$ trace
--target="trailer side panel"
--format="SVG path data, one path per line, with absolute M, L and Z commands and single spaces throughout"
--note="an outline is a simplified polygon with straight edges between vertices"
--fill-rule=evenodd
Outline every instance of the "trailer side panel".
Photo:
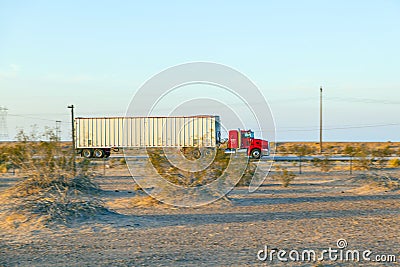
M 87 148 L 111 148 L 134 147 L 214 147 L 218 144 L 220 136 L 220 125 L 219 116 L 190 116 L 186 117 L 109 117 L 87 118 L 75 118 L 76 140 L 76 148 L 80 149 Z

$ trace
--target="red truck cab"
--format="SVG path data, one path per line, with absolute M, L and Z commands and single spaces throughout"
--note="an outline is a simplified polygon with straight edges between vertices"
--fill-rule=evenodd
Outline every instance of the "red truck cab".
M 240 149 L 247 149 L 247 155 L 253 158 L 258 159 L 264 155 L 269 155 L 269 145 L 268 141 L 260 139 L 254 139 L 254 132 L 250 130 L 229 130 L 228 142 L 227 147 L 228 151 L 234 151 Z

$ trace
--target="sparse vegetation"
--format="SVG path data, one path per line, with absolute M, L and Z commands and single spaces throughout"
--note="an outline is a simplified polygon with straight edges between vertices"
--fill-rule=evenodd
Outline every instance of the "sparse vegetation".
M 284 145 L 284 144 L 277 143 L 275 147 L 275 153 L 284 154 L 288 153 L 287 152 L 287 148 Z
M 362 174 L 357 177 L 356 180 L 360 182 L 363 188 L 364 187 L 368 187 L 381 188 L 385 190 L 391 190 L 389 191 L 399 190 L 400 188 L 400 180 L 399 178 L 392 175 L 393 174 L 385 173 L 380 171 L 379 173 L 374 173 Z
M 387 157 L 391 156 L 393 152 L 390 147 L 389 145 L 383 148 L 379 148 L 372 151 L 372 156 L 375 157 L 375 161 L 374 162 L 376 167 L 381 169 L 385 167 L 386 166 L 388 161 Z
M 246 186 L 250 185 L 254 175 L 256 175 L 257 166 L 256 164 L 252 162 L 248 162 L 247 166 L 240 180 L 239 181 L 236 186 Z
M 275 174 L 271 177 L 273 177 L 273 179 L 281 181 L 283 187 L 288 187 L 292 181 L 293 181 L 296 176 L 294 173 L 278 165 L 277 167 L 276 165 L 276 170 Z
M 10 148 L 10 146 L 0 146 L 0 173 L 4 173 L 8 172 L 8 170 L 14 167 L 12 163 L 9 160 L 8 155 Z
M 227 240 L 228 247 L 233 242 L 243 246 L 252 241 L 248 233 L 259 231 L 261 235 L 262 229 L 253 225 L 255 220 L 265 220 L 265 210 L 270 218 L 280 218 L 274 221 L 272 227 L 285 229 L 288 220 L 297 230 L 292 231 L 294 235 L 319 227 L 310 242 L 324 238 L 324 243 L 335 242 L 323 235 L 328 227 L 335 233 L 342 233 L 344 224 L 351 230 L 357 230 L 370 237 L 371 242 L 379 237 L 379 232 L 384 232 L 387 226 L 375 223 L 383 218 L 393 227 L 399 225 L 395 216 L 387 216 L 392 214 L 400 191 L 399 169 L 389 169 L 386 174 L 383 169 L 376 169 L 374 173 L 366 172 L 349 177 L 343 173 L 344 168 L 348 169 L 348 162 L 328 161 L 336 166 L 329 170 L 330 175 L 321 175 L 326 158 L 321 157 L 318 163 L 303 160 L 304 174 L 296 177 L 298 166 L 292 166 L 299 161 L 281 163 L 271 174 L 275 182 L 268 179 L 255 194 L 249 194 L 247 187 L 237 188 L 226 198 L 205 206 L 190 208 L 178 208 L 163 204 L 164 198 L 153 198 L 147 194 L 149 187 L 142 191 L 138 185 L 133 189 L 132 180 L 126 167 L 122 165 L 118 159 L 106 177 L 95 177 L 105 191 L 100 191 L 92 182 L 92 170 L 102 171 L 102 160 L 77 160 L 77 174 L 74 178 L 58 176 L 50 179 L 31 179 L 28 170 L 22 170 L 14 177 L 9 173 L 1 176 L 5 178 L 3 185 L 11 186 L 15 180 L 24 179 L 19 185 L 1 193 L 1 223 L 4 255 L 10 259 L 4 264 L 13 265 L 21 263 L 41 265 L 46 261 L 67 265 L 72 263 L 76 265 L 98 259 L 99 252 L 109 266 L 115 261 L 115 247 L 128 247 L 134 239 L 141 251 L 138 257 L 144 265 L 149 262 L 147 256 L 155 246 L 159 246 L 163 253 L 169 254 L 171 241 L 177 244 L 193 233 L 193 246 L 200 252 L 204 250 L 203 245 Z M 247 186 L 256 173 L 257 161 L 250 160 L 239 185 Z M 42 148 L 35 147 L 34 162 L 39 166 L 41 161 L 45 159 Z M 356 214 L 363 221 L 348 219 L 354 217 L 349 202 L 360 207 Z M 127 259 L 125 263 L 130 264 L 131 250 L 127 250 L 119 255 L 121 259 Z M 31 259 L 30 251 L 43 251 L 44 258 Z M 66 248 L 70 251 L 79 250 L 76 257 L 63 257 Z M 50 229 L 43 229 L 43 224 L 51 224 L 55 222 L 66 223 L 69 227 L 57 224 Z M 119 213 L 111 216 L 95 216 L 109 211 L 103 207 L 114 210 Z M 66 152 L 65 167 L 66 173 L 71 168 L 69 159 L 70 155 Z M 281 231 L 275 231 L 273 245 L 279 243 Z M 142 164 L 146 159 L 139 159 L 137 166 L 147 168 L 150 164 Z M 331 202 L 335 205 L 325 205 L 322 210 L 320 200 Z M 396 244 L 396 236 L 392 236 L 387 241 Z M 241 229 L 242 235 L 236 235 L 234 229 Z M 40 141 L 26 145 L 39 146 Z M 266 167 L 266 162 L 260 161 L 260 167 Z M 6 225 L 13 225 L 13 231 L 9 231 Z M 314 266 L 323 266 L 318 262 L 314 262 Z M 388 166 L 397 162 L 391 159 Z M 197 238 L 201 233 L 206 239 Z M 221 231 L 228 236 L 221 237 Z M 306 201 L 315 198 L 319 201 Z M 60 158 L 64 154 L 59 151 Z M 333 213 L 336 217 L 331 221 Z M 164 164 L 163 159 L 158 164 Z M 78 219 L 72 223 L 67 222 Z M 66 198 L 62 198 L 63 192 Z
M 326 156 L 322 159 L 316 158 L 313 159 L 313 165 L 320 168 L 322 172 L 329 172 L 333 167 L 333 162 L 330 160 L 329 160 L 328 156 Z
M 369 170 L 372 166 L 372 160 L 368 157 L 370 154 L 370 150 L 363 144 L 362 144 L 358 146 L 352 146 L 348 145 L 344 148 L 343 153 L 348 156 L 350 157 L 350 174 L 352 174 L 353 169 L 356 170 Z M 354 161 L 354 158 L 358 159 Z
M 362 145 L 360 145 L 357 149 L 356 157 L 358 158 L 354 165 L 355 169 L 359 170 L 363 170 L 367 171 L 371 169 L 372 165 L 372 160 L 368 157 L 370 154 L 370 152 L 366 146 Z
M 52 131 L 47 130 L 42 136 L 35 133 L 28 135 L 22 131 L 18 134 L 19 142 L 8 149 L 7 158 L 12 164 L 19 168 L 26 178 L 15 186 L 5 191 L 1 192 L 1 196 L 4 202 L 9 204 L 5 216 L 9 216 L 16 213 L 24 215 L 25 221 L 38 217 L 43 218 L 47 225 L 56 222 L 61 222 L 65 223 L 73 219 L 86 216 L 90 214 L 102 213 L 107 211 L 100 200 L 93 195 L 98 191 L 98 187 L 92 182 L 91 178 L 92 174 L 87 160 L 78 161 L 78 170 L 75 176 L 74 174 L 71 154 L 60 149 Z
M 155 206 L 160 205 L 163 203 L 159 201 L 151 196 L 147 195 L 139 195 L 134 197 L 129 200 L 128 207 L 151 207 Z
M 184 186 L 191 187 L 208 184 L 220 177 L 223 172 L 227 167 L 231 158 L 229 154 L 225 154 L 223 150 L 219 149 L 216 152 L 214 160 L 209 167 L 203 170 L 195 172 L 191 172 L 179 169 L 170 163 L 168 159 L 165 155 L 162 149 L 152 148 L 148 148 L 149 158 L 152 164 L 157 170 L 159 174 L 172 183 Z M 195 160 L 191 158 L 190 156 L 190 160 Z
M 42 136 L 34 133 L 28 135 L 23 132 L 19 134 L 19 142 L 0 146 L 0 172 L 6 172 L 12 168 L 17 168 L 25 178 L 21 183 L 1 193 L 2 201 L 13 203 L 13 207 L 8 204 L 8 212 L 25 212 L 27 219 L 33 216 L 39 216 L 46 218 L 46 222 L 59 221 L 64 222 L 91 214 L 107 212 L 102 202 L 95 197 L 99 189 L 92 181 L 94 166 L 88 159 L 77 159 L 77 175 L 72 175 L 72 160 L 70 147 L 61 147 L 51 131 L 46 131 Z M 222 149 L 217 151 L 215 159 L 209 167 L 204 170 L 196 172 L 183 171 L 173 166 L 162 152 L 162 150 L 150 149 L 150 159 L 159 173 L 173 183 L 189 187 L 194 187 L 208 184 L 219 178 L 229 164 L 231 155 L 224 153 Z M 386 157 L 393 155 L 397 145 L 391 143 L 391 147 L 382 145 L 377 146 L 374 150 L 372 144 L 362 145 L 353 145 L 347 144 L 341 151 L 344 155 L 348 155 L 355 160 L 350 161 L 350 170 L 370 170 L 372 166 L 377 166 L 381 170 L 386 167 L 396 168 L 400 166 L 400 159 L 395 158 L 388 161 Z M 293 164 L 302 172 L 303 157 L 315 153 L 315 143 L 310 144 L 297 144 L 293 145 L 279 144 L 280 152 L 290 151 L 301 158 L 298 162 L 288 163 L 286 168 L 278 167 L 273 178 L 280 181 L 284 187 L 288 187 L 296 176 L 291 170 Z M 256 173 L 257 163 L 250 161 L 237 185 L 242 186 L 248 186 Z M 332 171 L 334 163 L 326 157 L 312 161 L 313 166 L 324 172 Z M 117 160 L 111 159 L 107 161 L 113 166 L 117 167 L 125 163 L 125 159 Z M 384 186 L 397 189 L 396 180 L 388 180 Z M 196 162 L 198 154 L 189 154 L 187 159 Z M 329 151 L 340 150 L 338 145 L 328 145 Z M 381 162 L 377 160 L 373 163 L 371 159 L 371 154 L 376 158 L 384 157 Z M 136 185 L 133 191 L 142 194 L 140 186 Z M 153 202 L 149 199 L 143 202 Z M 140 206 L 140 202 L 136 206 Z
M 353 159 L 354 157 L 357 153 L 357 151 L 355 147 L 354 146 L 346 145 L 346 146 L 343 151 L 344 154 L 350 157 L 350 161 L 349 162 L 350 164 L 349 173 L 352 174 L 353 168 Z
M 396 168 L 400 167 L 400 159 L 398 158 L 392 158 L 394 159 L 390 159 L 388 163 L 388 166 L 391 168 Z
M 315 148 L 304 144 L 302 145 L 295 145 L 291 148 L 291 152 L 297 156 L 299 157 L 299 174 L 303 173 L 302 172 L 302 158 L 305 156 L 310 155 L 315 152 Z

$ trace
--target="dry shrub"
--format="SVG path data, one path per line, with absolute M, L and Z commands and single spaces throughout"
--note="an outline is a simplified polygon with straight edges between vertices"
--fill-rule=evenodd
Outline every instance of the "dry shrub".
M 393 153 L 392 148 L 391 150 L 390 146 L 387 146 L 383 148 L 379 148 L 372 151 L 372 156 L 375 157 L 374 165 L 378 168 L 382 169 L 383 168 L 387 165 L 388 159 L 387 161 L 387 157 L 391 156 Z
M 0 173 L 7 173 L 8 169 L 6 164 L 0 164 Z
M 294 173 L 278 165 L 276 168 L 276 173 L 271 177 L 275 180 L 277 180 L 281 181 L 283 187 L 288 187 L 292 181 L 293 181 L 296 176 Z
M 0 173 L 7 173 L 9 169 L 13 168 L 13 166 L 9 160 L 8 154 L 12 146 L 13 145 L 7 144 L 0 146 Z
M 136 183 L 135 182 L 133 190 L 136 191 L 143 191 L 142 187 Z
M 366 171 L 370 170 L 373 165 L 372 160 L 367 157 L 366 155 L 362 154 L 359 156 L 358 156 L 357 160 L 353 161 L 354 166 L 354 170 L 362 170 Z
M 50 224 L 59 222 L 66 223 L 74 219 L 84 217 L 95 214 L 107 212 L 107 210 L 99 199 L 95 197 L 95 193 L 99 190 L 96 184 L 92 182 L 91 177 L 93 174 L 90 170 L 89 162 L 85 160 L 78 162 L 76 171 L 74 171 L 71 154 L 61 151 L 51 132 L 46 132 L 47 141 L 35 139 L 33 135 L 29 136 L 24 134 L 24 132 L 20 132 L 19 137 L 20 141 L 14 148 L 9 151 L 8 157 L 10 161 L 26 175 L 26 179 L 13 187 L 2 192 L 0 196 L 3 200 L 3 205 L 6 207 L 4 216 L 10 218 L 14 214 L 19 214 L 24 216 L 29 220 L 39 217 L 43 217 L 46 224 Z
M 388 163 L 388 166 L 391 168 L 395 168 L 400 167 L 400 159 L 398 158 L 392 158 L 394 159 L 390 159 Z
M 119 165 L 119 161 L 115 160 L 117 159 L 110 158 L 112 159 L 109 159 L 108 158 L 107 163 L 106 167 L 110 169 L 117 167 Z
M 325 159 L 314 158 L 313 161 L 313 165 L 320 168 L 322 172 L 329 172 L 333 167 L 333 162 L 327 157 L 323 158 Z
M 170 182 L 174 184 L 190 187 L 202 186 L 211 183 L 219 178 L 227 168 L 231 161 L 231 154 L 226 154 L 223 149 L 217 149 L 214 160 L 208 167 L 203 170 L 195 172 L 191 172 L 180 169 L 171 164 L 161 149 L 155 148 L 148 148 L 147 151 L 148 152 L 150 161 L 159 174 Z M 256 172 L 257 166 L 254 162 L 247 162 L 246 168 L 243 172 L 242 166 L 237 166 L 238 174 L 242 171 L 243 173 L 238 183 L 237 186 L 249 185 Z M 186 148 L 184 152 L 186 153 L 185 157 L 190 160 L 195 161 L 198 157 L 196 148 Z
M 367 185 L 371 187 L 380 187 L 390 191 L 399 190 L 400 188 L 400 181 L 399 177 L 396 177 L 391 174 L 387 173 L 369 173 L 367 174 L 362 174 L 356 177 L 355 181 L 359 183 L 363 186 Z
M 352 168 L 355 170 L 370 170 L 373 164 L 372 160 L 368 157 L 371 153 L 371 152 L 365 144 L 360 144 L 362 145 L 354 146 L 346 145 L 346 146 L 343 151 L 344 154 L 351 157 L 350 165 L 351 164 L 353 164 L 350 169 L 350 173 Z
M 236 186 L 246 186 L 250 185 L 254 175 L 256 175 L 257 165 L 253 162 L 248 162 L 248 163 L 244 172 L 241 178 L 237 184 Z
M 140 207 L 142 208 L 153 207 L 161 205 L 163 205 L 163 203 L 152 197 L 144 193 L 140 193 L 130 198 L 122 198 L 114 199 L 105 203 L 107 207 L 108 207 L 115 210 L 128 209 L 136 208 Z
M 299 174 L 302 174 L 302 158 L 305 156 L 312 155 L 316 151 L 314 146 L 313 146 L 309 144 L 302 144 L 300 145 L 296 144 L 291 147 L 291 153 L 294 154 L 299 157 Z
M 171 164 L 161 148 L 147 148 L 148 155 L 151 162 L 153 166 L 159 174 L 170 182 L 179 185 L 190 187 L 200 186 L 208 184 L 214 181 L 219 178 L 227 167 L 230 161 L 230 155 L 223 152 L 225 151 L 221 149 L 217 149 L 215 157 L 213 161 L 208 168 L 200 171 L 194 172 L 185 171 L 178 168 Z M 187 149 L 186 152 L 188 154 L 187 158 L 190 160 L 197 160 L 197 154 L 195 153 L 193 154 L 189 152 L 196 152 L 196 150 Z
M 141 195 L 133 197 L 129 201 L 129 207 L 150 207 L 157 206 L 162 204 L 163 203 L 159 201 L 151 196 L 147 195 Z

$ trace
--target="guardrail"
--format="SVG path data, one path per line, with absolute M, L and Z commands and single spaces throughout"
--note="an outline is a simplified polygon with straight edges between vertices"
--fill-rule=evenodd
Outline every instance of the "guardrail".
M 374 157 L 370 156 L 364 157 L 360 157 L 338 156 L 301 156 L 303 157 L 295 156 L 264 156 L 260 159 L 266 161 L 270 160 L 277 161 L 299 161 L 300 159 L 303 161 L 312 161 L 315 159 L 325 160 L 326 159 L 330 161 L 347 161 L 354 160 L 352 161 L 362 160 L 366 159 L 374 161 L 381 160 L 388 160 L 398 158 L 400 159 L 400 157 L 395 156 L 387 157 Z M 126 158 L 124 155 L 113 155 L 109 157 L 112 158 L 118 159 L 122 158 Z M 145 156 L 126 156 L 127 159 L 128 158 L 148 158 Z
M 381 160 L 388 160 L 396 158 L 400 158 L 400 157 L 374 157 L 370 156 L 364 157 L 359 157 L 339 156 L 301 156 L 303 157 L 295 156 L 266 156 L 261 158 L 264 160 L 285 161 L 299 161 L 300 159 L 303 161 L 311 161 L 315 159 L 325 160 L 326 159 L 330 161 L 347 161 L 354 160 L 352 161 L 362 160 L 366 159 L 374 161 Z

